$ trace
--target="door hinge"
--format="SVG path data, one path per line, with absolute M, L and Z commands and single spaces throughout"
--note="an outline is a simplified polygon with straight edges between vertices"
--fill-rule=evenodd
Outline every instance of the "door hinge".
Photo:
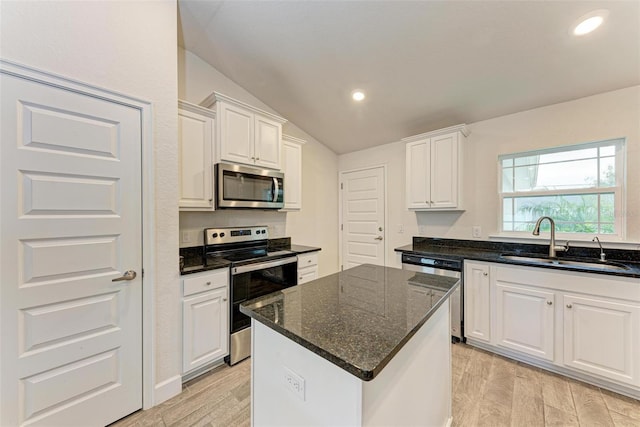
M 340 189 L 343 190 L 343 183 L 340 183 Z
M 343 231 L 343 224 L 341 224 L 341 231 Z
M 341 271 L 345 270 L 344 269 L 342 264 L 341 267 Z
M 144 277 L 144 269 L 141 269 L 141 273 L 143 279 Z

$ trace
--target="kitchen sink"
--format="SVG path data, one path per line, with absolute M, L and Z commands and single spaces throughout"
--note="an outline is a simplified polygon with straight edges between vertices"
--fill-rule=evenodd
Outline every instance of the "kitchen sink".
M 525 263 L 561 266 L 571 268 L 579 268 L 594 269 L 610 271 L 622 271 L 629 270 L 629 267 L 621 264 L 610 262 L 605 262 L 593 261 L 595 262 L 576 260 L 570 260 L 556 259 L 540 257 L 536 257 L 528 255 L 522 255 L 504 254 L 500 257 L 507 260 L 517 261 Z

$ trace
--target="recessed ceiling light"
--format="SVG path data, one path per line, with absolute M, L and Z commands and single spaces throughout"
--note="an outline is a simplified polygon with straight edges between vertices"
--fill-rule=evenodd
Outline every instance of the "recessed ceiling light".
M 358 101 L 362 101 L 365 97 L 365 93 L 360 90 L 356 90 L 352 92 L 352 96 L 353 100 Z
M 593 11 L 581 17 L 577 22 L 572 31 L 573 34 L 579 36 L 587 34 L 593 31 L 599 27 L 603 22 L 609 11 L 604 9 L 600 10 Z

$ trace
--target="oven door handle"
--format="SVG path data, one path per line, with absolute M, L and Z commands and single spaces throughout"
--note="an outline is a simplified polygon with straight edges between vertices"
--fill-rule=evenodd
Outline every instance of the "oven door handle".
M 297 257 L 289 257 L 281 259 L 246 265 L 232 268 L 232 275 L 236 275 L 248 272 L 270 268 L 298 262 L 297 261 Z

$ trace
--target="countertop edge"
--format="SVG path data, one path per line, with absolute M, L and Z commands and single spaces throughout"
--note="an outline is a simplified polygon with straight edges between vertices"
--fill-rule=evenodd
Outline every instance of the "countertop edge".
M 474 253 L 466 254 L 449 254 L 442 251 L 417 250 L 413 249 L 413 245 L 406 245 L 393 249 L 396 252 L 419 255 L 434 256 L 434 257 L 445 256 L 452 259 L 467 260 L 490 262 L 509 265 L 514 265 L 550 269 L 560 271 L 586 273 L 621 277 L 640 278 L 640 272 L 630 271 L 609 271 L 576 267 L 568 268 L 564 266 L 538 263 L 508 259 L 505 259 L 499 256 L 510 251 L 499 251 L 475 249 Z M 611 259 L 610 261 L 629 265 L 629 261 L 620 261 Z
M 311 342 L 290 331 L 285 329 L 268 319 L 253 311 L 249 306 L 260 301 L 267 296 L 248 301 L 240 305 L 240 312 L 248 316 L 275 331 L 285 336 L 310 351 L 360 379 L 364 381 L 370 381 L 374 379 L 405 345 L 418 331 L 450 297 L 457 288 L 462 285 L 459 279 L 458 282 L 447 291 L 434 306 L 429 309 L 422 320 L 398 342 L 390 352 L 376 366 L 371 369 L 362 369 L 344 360 Z

